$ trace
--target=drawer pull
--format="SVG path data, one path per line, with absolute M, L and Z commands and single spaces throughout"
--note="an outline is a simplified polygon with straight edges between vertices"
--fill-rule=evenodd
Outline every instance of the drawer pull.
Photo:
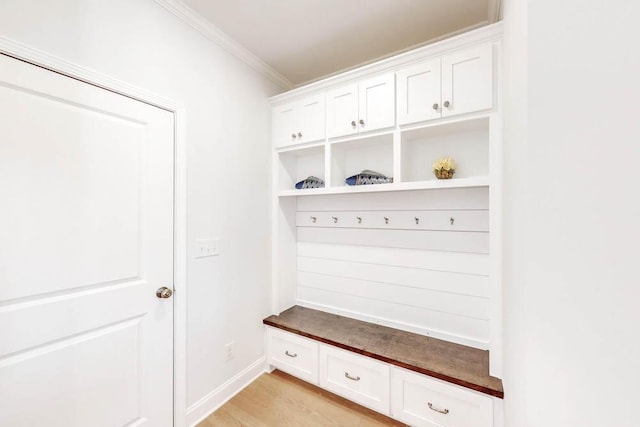
M 288 350 L 285 350 L 285 355 L 286 355 L 293 358 L 297 357 L 297 353 L 293 353 L 293 354 L 288 352 Z
M 445 415 L 449 413 L 449 410 L 445 408 L 446 409 L 440 409 L 436 407 L 430 402 L 428 402 L 428 408 L 432 410 Z
M 358 376 L 354 377 L 348 374 L 350 373 L 346 372 L 345 373 L 345 377 L 353 381 L 359 381 L 360 379 L 360 377 Z

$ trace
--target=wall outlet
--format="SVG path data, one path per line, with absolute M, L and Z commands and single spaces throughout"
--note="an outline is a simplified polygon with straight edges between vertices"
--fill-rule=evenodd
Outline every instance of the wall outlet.
M 216 256 L 220 254 L 220 243 L 219 239 L 198 239 L 196 249 L 196 258 L 201 258 L 213 256 Z
M 225 345 L 225 361 L 229 361 L 234 358 L 234 342 L 232 341 Z

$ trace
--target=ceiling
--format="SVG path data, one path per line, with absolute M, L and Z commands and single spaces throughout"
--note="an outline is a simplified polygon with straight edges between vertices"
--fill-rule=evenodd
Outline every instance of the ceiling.
M 495 0 L 182 0 L 185 4 L 294 84 L 298 85 L 357 66 L 455 32 L 484 25 L 495 20 L 499 1 Z

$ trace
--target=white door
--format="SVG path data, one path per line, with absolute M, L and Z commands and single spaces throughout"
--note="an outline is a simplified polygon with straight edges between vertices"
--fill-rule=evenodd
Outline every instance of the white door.
M 437 59 L 425 62 L 397 71 L 398 97 L 397 109 L 398 115 L 398 122 L 400 125 L 441 118 L 441 63 L 440 59 Z
M 358 84 L 356 83 L 333 89 L 327 92 L 327 132 L 329 138 L 354 134 L 358 134 Z
M 383 75 L 364 80 L 359 82 L 359 132 L 371 131 L 391 127 L 395 125 L 395 77 L 394 73 L 388 73 Z
M 299 104 L 299 133 L 300 142 L 310 142 L 325 139 L 325 95 L 323 93 L 304 98 Z
M 492 108 L 493 91 L 492 78 L 493 47 L 489 44 L 479 46 L 467 49 L 442 57 L 442 116 L 446 117 Z
M 173 284 L 173 115 L 168 112 L 0 54 L 0 304 L 0 426 L 31 426 L 150 426 L 172 426 L 173 300 L 157 298 L 156 289 Z
M 272 121 L 273 133 L 273 139 L 276 147 L 290 145 L 299 142 L 297 134 L 298 132 L 298 110 L 295 104 L 291 103 L 286 105 L 274 107 L 272 111 L 273 115 Z

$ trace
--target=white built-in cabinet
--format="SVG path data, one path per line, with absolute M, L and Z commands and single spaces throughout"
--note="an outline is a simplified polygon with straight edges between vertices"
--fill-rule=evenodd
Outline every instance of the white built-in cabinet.
M 492 397 L 443 382 L 439 380 L 398 368 L 393 368 L 391 379 L 391 395 L 390 404 L 393 417 L 412 426 L 449 427 L 489 427 L 494 425 L 494 404 L 499 407 L 499 401 Z
M 357 312 L 358 318 L 490 350 L 490 374 L 501 377 L 501 126 L 499 70 L 502 25 L 495 24 L 311 84 L 273 98 L 273 232 L 274 236 L 273 313 L 277 314 L 296 304 L 348 315 Z M 488 415 L 475 415 L 444 425 L 433 410 L 424 411 L 435 419 L 419 421 L 410 401 L 393 403 L 398 418 L 417 425 L 490 426 Z M 347 187 L 345 179 L 368 168 L 394 178 L 392 183 Z M 458 164 L 453 180 L 437 180 L 432 171 L 432 164 L 440 157 L 452 156 Z M 325 188 L 297 190 L 294 184 L 311 175 L 325 180 Z M 379 270 L 390 277 L 372 280 L 363 266 L 367 265 L 391 264 Z M 402 377 L 406 396 L 420 392 L 412 377 Z M 443 278 L 435 287 L 426 282 L 414 285 L 409 282 L 426 275 Z M 351 398 L 332 385 L 330 366 L 324 387 Z M 406 305 L 434 307 L 423 326 L 423 310 Z M 450 284 L 464 285 L 465 296 L 447 288 Z M 412 292 L 421 285 L 432 297 Z M 295 362 L 292 357 L 284 356 L 279 366 Z M 482 226 L 473 228 L 465 225 L 466 218 Z M 385 315 L 369 315 L 376 308 L 387 311 Z M 321 364 L 326 350 L 318 349 Z M 375 280 L 388 282 L 374 288 Z M 323 273 L 331 285 L 321 283 Z M 470 400 L 469 407 L 483 404 Z M 351 384 L 342 372 L 344 384 Z M 349 309 L 329 309 L 343 305 Z M 341 358 L 337 352 L 331 363 Z
M 493 46 L 489 44 L 482 44 L 423 62 L 400 69 L 397 73 L 398 91 L 397 99 L 398 123 L 402 125 L 470 113 L 490 109 L 493 104 Z
M 398 92 L 398 100 L 397 104 L 398 112 L 398 124 L 405 124 L 442 118 L 441 109 L 441 59 L 437 58 L 414 65 L 409 66 L 399 70 L 397 74 Z
M 325 97 L 323 93 L 305 97 L 299 100 L 277 107 L 273 111 L 273 137 L 275 145 L 279 147 L 295 144 L 305 143 L 314 141 L 323 140 L 325 136 Z
M 494 427 L 495 414 L 500 408 L 500 399 L 417 373 L 364 356 L 293 334 L 272 328 L 267 327 L 267 361 L 270 366 L 281 370 L 369 408 L 413 426 L 442 427 Z
M 494 56 L 495 43 L 484 43 L 456 49 L 444 54 L 400 65 L 395 71 L 380 73 L 318 90 L 273 107 L 273 131 L 276 150 L 275 183 L 279 196 L 440 188 L 486 186 L 489 179 L 489 133 L 496 116 L 493 111 L 495 88 Z M 393 184 L 359 187 L 346 187 L 345 179 L 366 169 L 375 171 L 394 178 Z M 453 181 L 439 181 L 432 175 L 431 164 L 444 155 L 455 158 L 459 166 Z M 309 176 L 317 176 L 325 181 L 325 189 L 295 190 L 295 183 Z
M 329 138 L 351 135 L 380 129 L 389 128 L 395 125 L 395 107 L 394 103 L 395 91 L 395 76 L 393 72 L 384 74 L 332 89 L 327 92 L 327 133 Z
M 318 367 L 319 377 L 319 386 L 351 400 L 385 414 L 389 415 L 389 392 L 390 368 L 388 364 L 328 345 L 319 344 L 319 363 Z

